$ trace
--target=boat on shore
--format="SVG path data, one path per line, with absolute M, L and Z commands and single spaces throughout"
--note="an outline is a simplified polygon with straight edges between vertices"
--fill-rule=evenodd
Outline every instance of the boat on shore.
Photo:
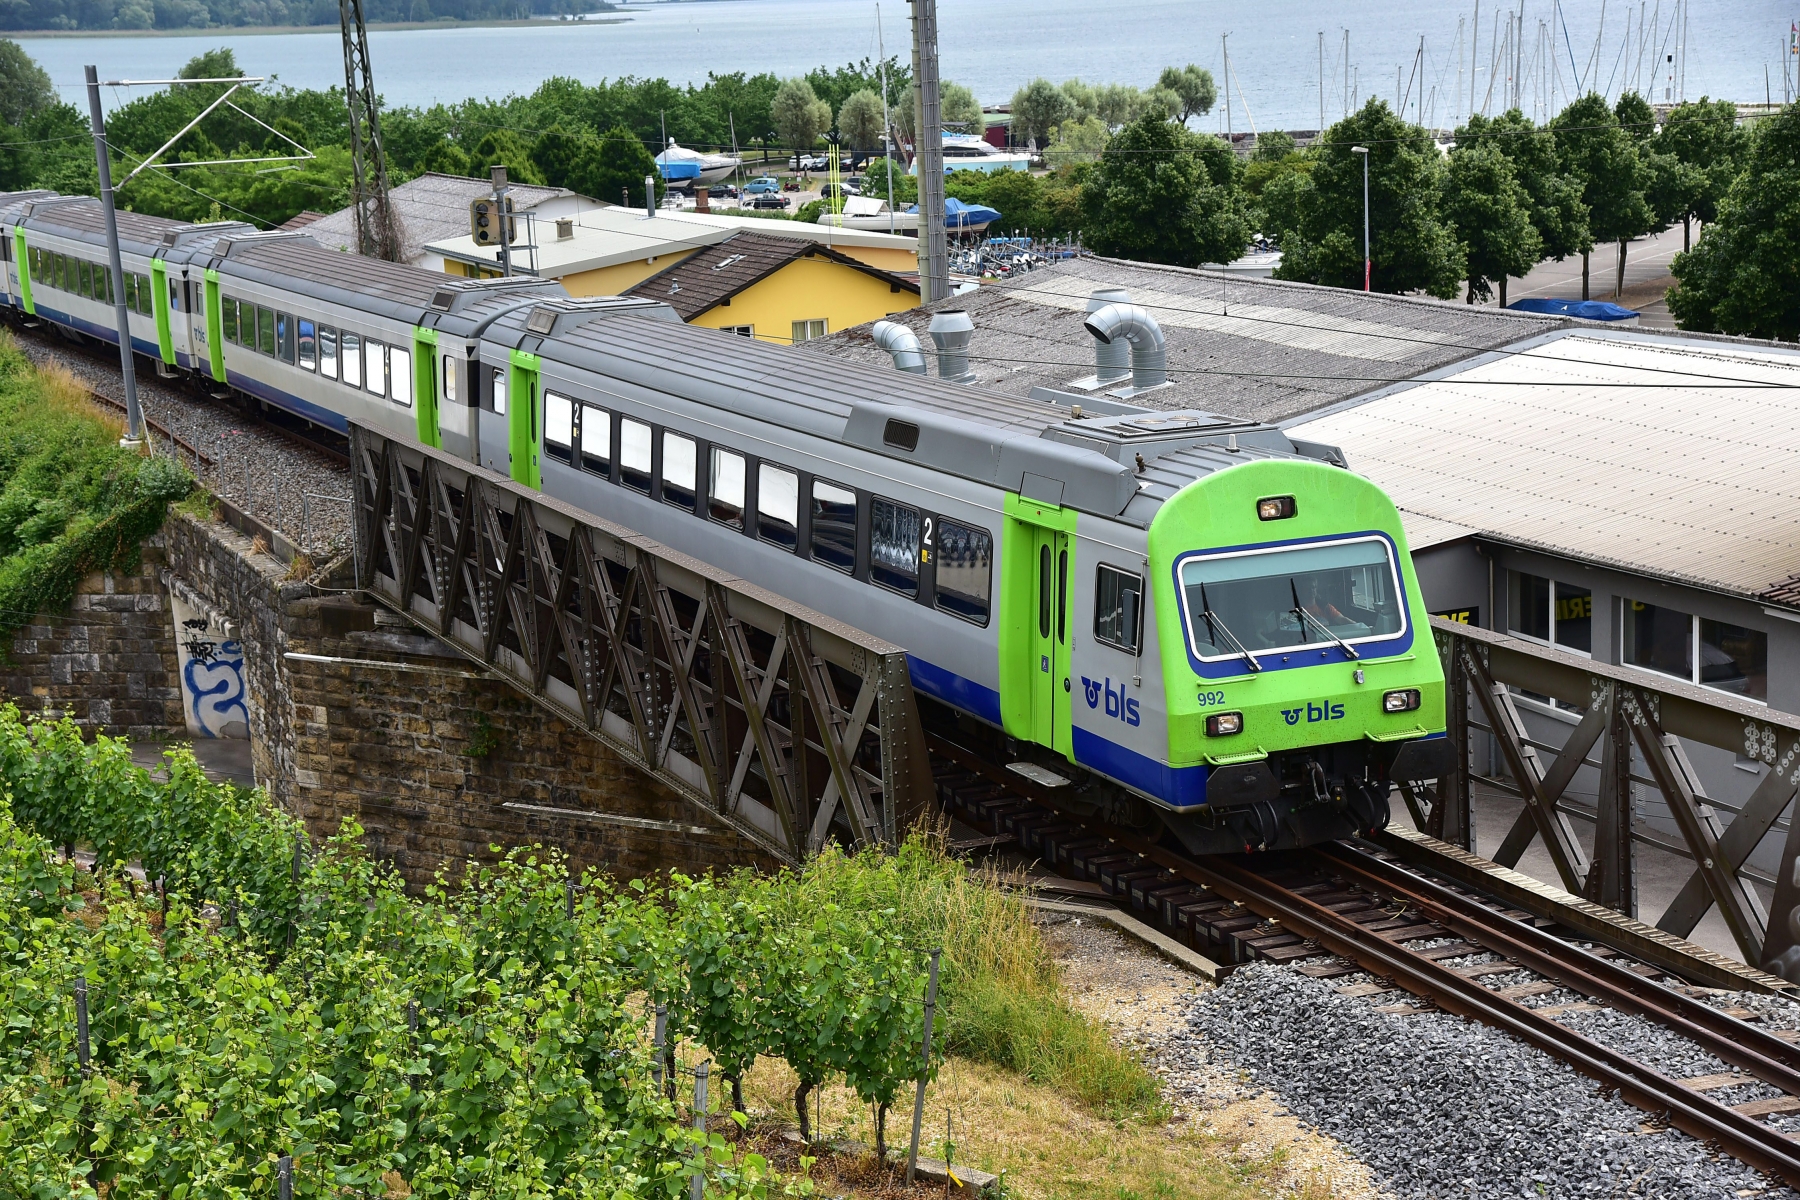
M 891 212 L 885 200 L 864 196 L 846 197 L 842 213 L 821 212 L 816 220 L 817 224 L 860 230 L 916 235 L 918 224 L 917 211 Z
M 741 166 L 741 159 L 735 156 L 720 154 L 706 154 L 680 146 L 671 138 L 667 147 L 655 160 L 664 179 L 669 185 L 689 188 L 706 187 L 730 177 Z
M 1008 169 L 1026 171 L 1032 165 L 1032 155 L 1025 151 L 1005 149 L 992 145 L 979 136 L 946 132 L 943 136 L 943 160 L 946 173 L 961 170 L 974 170 L 990 173 Z M 916 157 L 910 172 L 916 176 L 919 170 Z

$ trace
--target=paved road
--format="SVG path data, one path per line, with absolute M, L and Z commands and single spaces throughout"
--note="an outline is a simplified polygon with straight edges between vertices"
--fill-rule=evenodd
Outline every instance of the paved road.
M 1678 225 L 1665 232 L 1633 240 L 1627 248 L 1625 290 L 1619 302 L 1640 312 L 1643 327 L 1674 329 L 1663 295 L 1675 283 L 1669 272 L 1671 261 L 1683 249 L 1683 234 Z M 1508 302 L 1530 297 L 1551 297 L 1561 299 L 1581 299 L 1581 262 L 1578 256 L 1560 262 L 1545 260 L 1524 278 L 1511 281 L 1508 291 Z M 1616 273 L 1616 246 L 1601 246 L 1591 255 L 1590 298 L 1610 300 Z M 1692 235 L 1697 238 L 1700 230 L 1696 225 Z

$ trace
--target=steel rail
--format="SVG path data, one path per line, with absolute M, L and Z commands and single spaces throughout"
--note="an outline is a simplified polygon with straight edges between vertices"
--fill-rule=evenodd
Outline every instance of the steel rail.
M 1329 861 L 1334 870 L 1355 882 L 1403 897 L 1424 916 L 1482 947 L 1588 997 L 1657 1022 L 1691 1040 L 1719 1058 L 1792 1095 L 1800 1096 L 1800 1048 L 1762 1030 L 1526 923 L 1511 920 L 1431 880 L 1395 866 L 1347 843 L 1315 847 L 1312 853 Z

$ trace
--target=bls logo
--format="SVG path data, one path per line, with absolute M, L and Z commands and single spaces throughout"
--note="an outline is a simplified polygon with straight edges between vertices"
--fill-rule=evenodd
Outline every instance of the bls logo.
M 1315 704 L 1310 702 L 1303 708 L 1282 709 L 1281 711 L 1287 725 L 1292 726 L 1297 725 L 1304 714 L 1307 723 L 1335 720 L 1343 718 L 1345 714 L 1344 705 L 1327 701 Z
M 1139 726 L 1141 721 L 1138 699 L 1126 697 L 1122 683 L 1117 690 L 1112 688 L 1109 677 L 1099 682 L 1082 676 L 1085 699 L 1091 709 L 1099 709 L 1102 693 L 1104 693 L 1106 715 L 1120 719 L 1130 726 Z

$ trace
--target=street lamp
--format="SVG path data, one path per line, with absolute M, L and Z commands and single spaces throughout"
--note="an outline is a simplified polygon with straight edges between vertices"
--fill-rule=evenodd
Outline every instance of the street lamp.
M 1363 168 L 1365 272 L 1365 292 L 1369 292 L 1371 288 L 1372 260 L 1370 250 L 1369 211 L 1369 148 L 1362 146 L 1351 146 L 1351 152 L 1362 156 Z

